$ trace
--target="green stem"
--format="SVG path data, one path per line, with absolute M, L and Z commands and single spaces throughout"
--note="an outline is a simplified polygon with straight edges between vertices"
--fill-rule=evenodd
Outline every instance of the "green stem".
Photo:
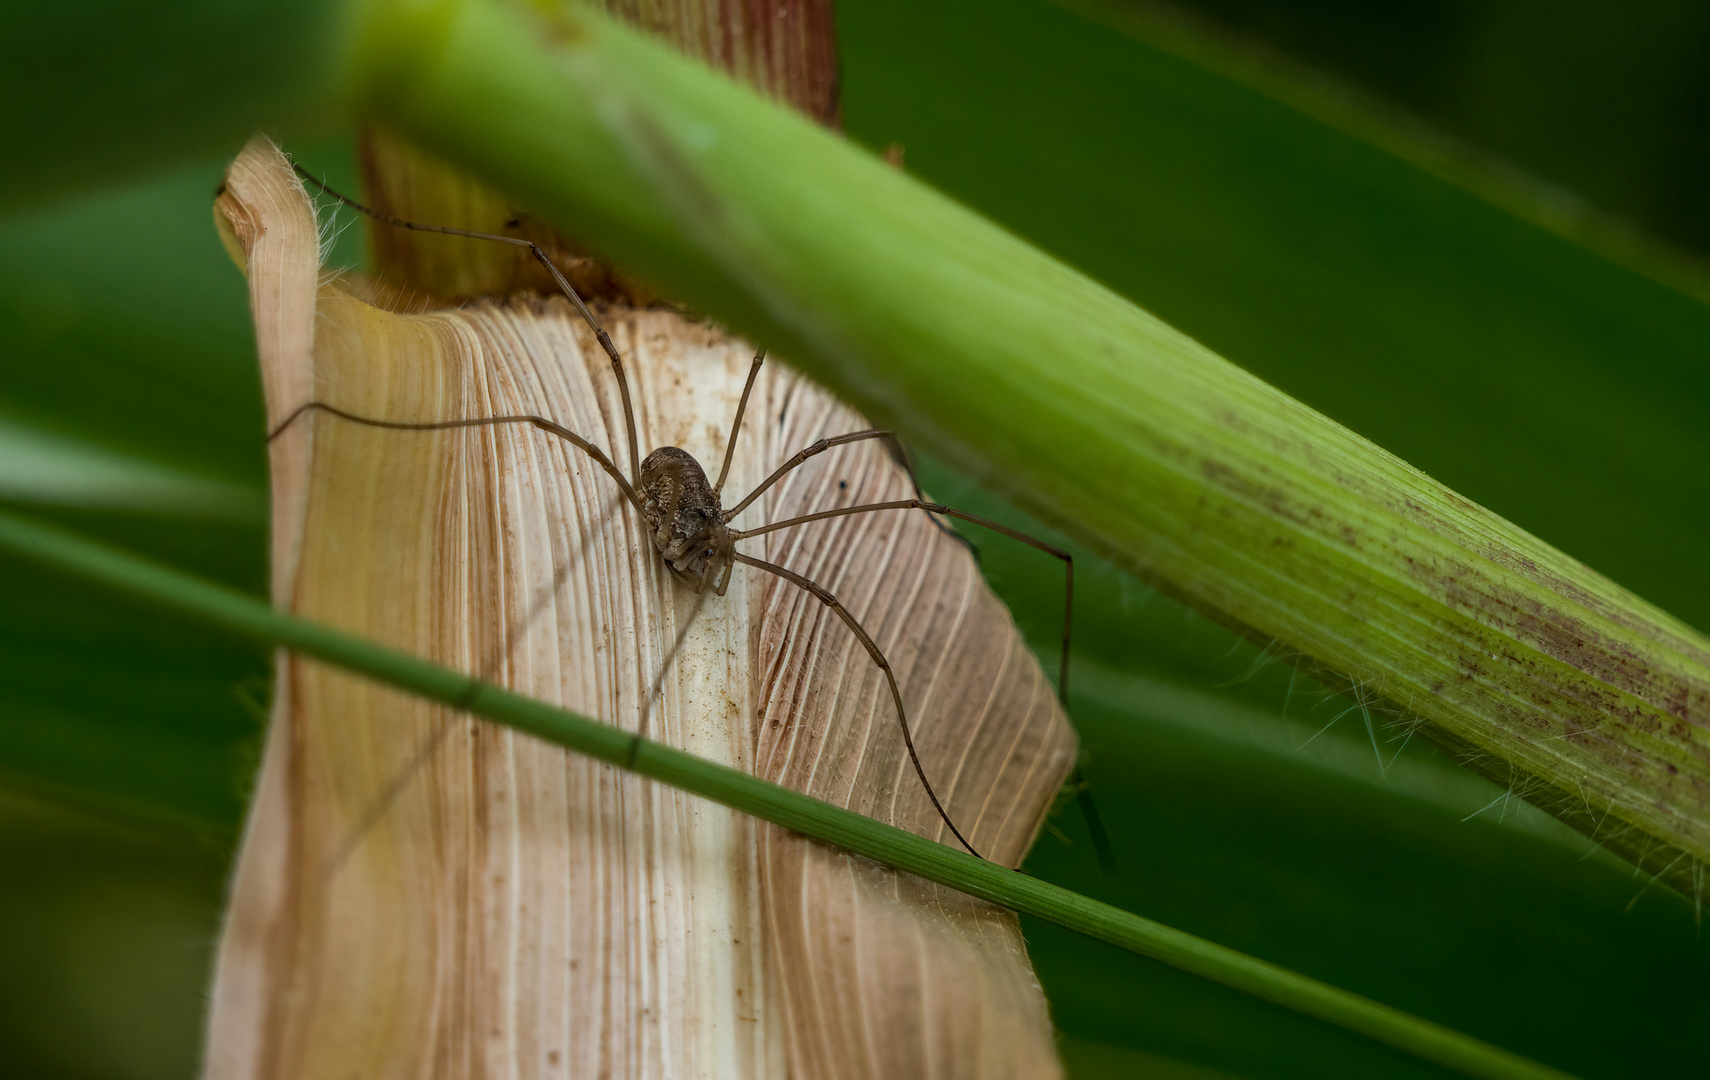
M 482 0 L 374 6 L 354 85 L 368 113 L 507 191 L 662 291 L 740 329 L 977 480 L 1296 662 L 1332 676 L 1367 706 L 1383 700 L 1483 770 L 1687 892 L 1696 891 L 1710 844 L 1710 640 L 1575 561 L 1234 366 L 1099 285 L 814 125 L 596 15 L 575 8 L 549 22 Z
M 730 768 L 522 696 L 466 675 L 282 612 L 234 590 L 57 529 L 0 512 L 0 547 L 250 638 L 286 648 L 478 715 L 671 785 L 894 868 L 1065 927 L 1359 1033 L 1474 1076 L 1497 1078 L 1562 1078 L 1565 1074 L 1417 1017 Z

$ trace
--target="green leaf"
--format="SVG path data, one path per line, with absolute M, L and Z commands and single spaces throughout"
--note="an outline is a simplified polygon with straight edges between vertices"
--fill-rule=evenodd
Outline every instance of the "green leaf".
M 671 785 L 886 865 L 1032 916 L 1334 1024 L 1403 1051 L 1479 1077 L 1546 1080 L 1567 1075 L 1415 1017 L 892 826 L 743 772 L 518 694 L 483 680 L 285 613 L 237 591 L 57 529 L 0 512 L 0 546 L 19 556 L 244 637 L 296 652 L 440 702 Z
M 338 108 L 352 4 L 337 0 L 180 0 L 164 5 L 120 0 L 64 0 L 58 3 L 13 3 L 0 6 L 0 99 L 8 104 L 0 124 L 0 144 L 7 147 L 8 166 L 0 175 L 0 212 L 144 174 L 152 170 L 219 152 L 233 156 L 253 129 L 261 125 L 323 123 Z
M 245 287 L 213 230 L 209 203 L 226 165 L 222 159 L 122 191 L 23 213 L 0 222 L 0 334 L 11 344 L 0 401 L 0 502 L 48 510 L 78 528 L 265 597 L 267 574 L 264 422 Z M 0 772 L 7 782 L 66 801 L 234 838 L 259 753 L 259 734 L 271 686 L 268 654 L 187 624 L 160 625 L 133 606 L 13 566 L 0 575 Z M 353 171 L 349 143 L 303 145 L 346 180 Z

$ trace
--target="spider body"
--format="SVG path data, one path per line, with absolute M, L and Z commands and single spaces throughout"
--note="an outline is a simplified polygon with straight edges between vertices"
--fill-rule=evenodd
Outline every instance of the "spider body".
M 638 489 L 642 512 L 655 547 L 675 575 L 698 594 L 713 586 L 716 595 L 723 596 L 729 586 L 735 554 L 733 531 L 727 526 L 717 490 L 708 480 L 704 469 L 692 455 L 678 447 L 662 447 L 649 454 L 642 464 Z

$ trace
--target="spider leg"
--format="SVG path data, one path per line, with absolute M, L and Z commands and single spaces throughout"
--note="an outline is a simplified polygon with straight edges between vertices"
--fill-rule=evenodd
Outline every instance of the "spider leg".
M 884 441 L 887 451 L 893 460 L 907 475 L 916 499 L 924 503 L 928 502 L 918 479 L 912 454 L 905 443 L 893 432 Z M 936 528 L 966 548 L 978 564 L 981 560 L 980 551 L 973 541 L 950 526 L 942 517 L 928 511 L 927 516 Z
M 1063 627 L 1058 686 L 1058 695 L 1066 710 L 1068 702 L 1068 681 L 1072 618 L 1073 580 L 1073 558 L 1069 552 L 1002 524 L 940 504 L 918 499 L 905 499 L 833 509 L 800 516 L 746 530 L 732 530 L 733 539 L 746 539 L 805 523 L 861 513 L 898 509 L 920 509 L 934 515 L 940 515 L 968 521 L 993 530 L 1046 552 L 1062 560 L 1065 568 L 1065 597 Z
M 340 193 L 306 170 L 287 155 L 287 159 L 298 176 L 314 184 L 323 192 L 342 204 L 375 220 L 403 229 L 483 240 L 528 248 L 532 256 L 548 271 L 565 295 L 573 304 L 612 363 L 624 407 L 632 482 L 639 479 L 640 460 L 633 405 L 624 365 L 614 343 L 568 280 L 539 245 L 521 238 L 444 226 L 417 223 L 382 213 Z
M 428 422 L 399 422 L 364 417 L 322 402 L 312 401 L 298 407 L 267 436 L 269 442 L 279 437 L 302 416 L 312 411 L 320 411 L 360 425 L 391 430 L 430 431 L 513 424 L 528 424 L 571 443 L 588 455 L 616 482 L 624 495 L 639 512 L 643 506 L 633 485 L 598 446 L 567 428 L 545 418 L 533 415 L 516 415 Z
M 859 622 L 830 591 L 807 578 L 784 567 L 737 552 L 735 560 L 773 574 L 798 586 L 816 598 L 848 626 L 886 678 L 895 707 L 901 732 L 909 759 L 930 801 L 947 828 L 970 853 L 982 858 L 953 822 L 928 780 L 914 744 L 899 686 L 888 660 Z
M 1069 552 L 1005 525 L 943 505 L 916 498 L 833 509 L 788 519 L 747 530 L 733 531 L 733 538 L 743 539 L 810 522 L 868 512 L 897 509 L 920 509 L 931 515 L 957 518 L 988 528 L 1063 560 L 1065 574 L 1064 611 L 1057 696 L 1066 711 L 1069 703 L 1069 667 L 1071 648 L 1073 590 L 1073 558 Z M 1067 783 L 1076 790 L 1076 800 L 1088 828 L 1095 855 L 1103 873 L 1110 876 L 1116 869 L 1114 850 L 1082 770 L 1077 766 Z
M 725 522 L 733 520 L 740 512 L 752 503 L 765 491 L 794 469 L 813 457 L 835 447 L 865 440 L 886 438 L 892 435 L 888 430 L 872 429 L 826 438 L 822 438 L 791 457 L 732 508 L 723 512 Z
M 638 727 L 640 738 L 648 738 L 651 708 L 662 692 L 664 681 L 686 642 L 691 627 L 702 611 L 707 599 L 707 593 L 696 593 L 696 599 L 688 617 L 679 629 L 671 648 L 663 659 L 657 676 L 654 680 L 647 696 L 644 700 Z
M 300 417 L 317 410 L 363 426 L 406 431 L 431 431 L 524 423 L 566 440 L 589 455 L 616 482 L 623 497 L 640 511 L 641 504 L 632 485 L 596 445 L 556 423 L 537 416 L 526 415 L 420 423 L 384 421 L 363 417 L 321 402 L 311 402 L 297 408 L 267 437 L 269 441 L 279 437 Z M 380 793 L 326 863 L 324 874 L 330 878 L 354 852 L 418 773 L 438 752 L 451 728 L 452 715 L 439 717 L 428 740 Z M 554 573 L 552 586 L 540 595 L 519 620 L 506 627 L 503 638 L 476 675 L 477 684 L 490 681 L 518 639 L 552 600 L 575 563 L 570 558 Z
M 729 435 L 721 469 L 713 489 L 715 498 L 721 493 L 729 472 L 742 423 L 751 392 L 765 359 L 766 349 L 760 349 L 753 359 L 737 408 L 734 420 Z

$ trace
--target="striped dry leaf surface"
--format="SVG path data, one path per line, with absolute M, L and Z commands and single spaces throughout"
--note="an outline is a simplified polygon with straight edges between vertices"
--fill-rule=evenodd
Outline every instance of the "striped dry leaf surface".
M 1050 1024 L 1013 915 L 946 890 L 898 876 L 658 784 L 288 655 L 219 963 L 210 1044 L 211 1076 L 312 1076 L 364 1062 L 385 1076 L 445 1069 L 473 1075 L 557 1063 L 574 1075 L 1055 1075 Z M 635 731 L 646 715 L 649 736 L 933 836 L 944 830 L 909 766 L 880 672 L 841 623 L 797 586 L 741 566 L 727 595 L 700 597 L 671 578 L 609 476 L 571 445 L 523 425 L 428 432 L 380 431 L 325 414 L 304 414 L 272 442 L 276 604 Z M 605 447 L 622 446 L 622 407 L 606 360 L 563 300 L 520 299 L 410 315 L 383 310 L 320 276 L 313 209 L 275 149 L 257 142 L 234 165 L 218 208 L 247 263 L 272 423 L 315 399 L 363 416 L 411 421 L 544 413 Z M 897 672 L 925 768 L 953 818 L 993 860 L 1018 864 L 1074 758 L 1074 738 L 1044 676 L 965 549 L 913 511 L 842 518 L 755 538 L 751 551 L 825 582 L 871 630 Z M 670 311 L 605 312 L 630 369 L 643 448 L 671 443 L 716 463 L 749 362 L 750 347 Z M 866 425 L 796 373 L 772 366 L 755 387 L 729 487 L 742 492 L 809 441 Z M 744 513 L 738 525 L 909 493 L 906 476 L 871 442 L 801 468 Z

